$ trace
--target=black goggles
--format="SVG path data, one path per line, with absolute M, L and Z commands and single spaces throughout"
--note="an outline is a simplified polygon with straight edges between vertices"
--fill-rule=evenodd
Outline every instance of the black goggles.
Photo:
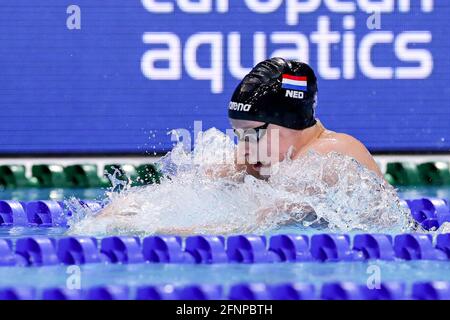
M 265 134 L 270 123 L 266 123 L 256 128 L 242 129 L 233 129 L 234 134 L 235 134 L 239 141 L 245 141 L 245 140 L 253 142 L 259 142 L 259 141 Z

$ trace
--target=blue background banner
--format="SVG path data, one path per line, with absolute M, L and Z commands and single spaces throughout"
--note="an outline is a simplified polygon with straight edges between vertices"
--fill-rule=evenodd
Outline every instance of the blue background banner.
M 161 152 L 169 150 L 173 144 L 167 131 L 177 128 L 193 129 L 195 120 L 203 120 L 203 130 L 213 126 L 223 130 L 228 128 L 227 107 L 232 92 L 242 76 L 256 63 L 267 57 L 276 56 L 301 59 L 311 64 L 319 77 L 319 100 L 317 115 L 329 129 L 352 134 L 366 144 L 371 151 L 450 151 L 450 2 L 445 0 L 198 0 L 70 0 L 2 0 L 0 6 L 0 154 L 41 153 L 132 153 Z

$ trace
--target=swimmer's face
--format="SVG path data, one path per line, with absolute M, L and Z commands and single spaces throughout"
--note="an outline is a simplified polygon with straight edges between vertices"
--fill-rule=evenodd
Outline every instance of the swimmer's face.
M 296 135 L 296 131 L 272 124 L 253 121 L 229 119 L 238 139 L 237 154 L 237 160 L 238 164 L 245 165 L 248 173 L 259 178 L 263 178 L 270 175 L 270 169 L 272 165 L 284 159 L 290 147 L 294 145 Z

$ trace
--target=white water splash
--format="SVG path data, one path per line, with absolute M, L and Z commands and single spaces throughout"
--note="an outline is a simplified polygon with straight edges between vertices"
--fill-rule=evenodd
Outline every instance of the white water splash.
M 69 230 L 70 234 L 88 235 L 133 234 L 141 235 L 158 234 L 206 234 L 263 233 L 288 223 L 299 223 L 306 227 L 320 228 L 338 232 L 358 231 L 398 233 L 412 230 L 413 224 L 409 212 L 402 207 L 395 189 L 374 173 L 361 165 L 355 159 L 336 153 L 321 155 L 312 151 L 297 160 L 286 160 L 279 164 L 275 173 L 266 181 L 257 179 L 242 172 L 234 171 L 233 157 L 236 147 L 231 139 L 216 129 L 210 129 L 198 137 L 194 152 L 185 151 L 182 144 L 178 144 L 171 152 L 160 160 L 159 164 L 167 178 L 160 183 L 141 187 L 125 188 L 119 193 L 113 192 L 108 195 L 108 204 L 100 214 L 86 213 L 86 208 L 79 212 L 74 208 Z M 221 178 L 216 177 L 225 170 L 233 173 Z
M 444 222 L 439 228 L 438 230 L 434 232 L 434 236 L 436 236 L 440 234 L 443 234 L 450 233 L 450 222 Z

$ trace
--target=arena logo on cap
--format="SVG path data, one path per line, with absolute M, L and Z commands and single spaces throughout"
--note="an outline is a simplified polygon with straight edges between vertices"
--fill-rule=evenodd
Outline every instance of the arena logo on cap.
M 239 111 L 243 111 L 248 112 L 250 110 L 251 106 L 251 104 L 247 104 L 235 102 L 231 101 L 229 104 L 229 110 Z

